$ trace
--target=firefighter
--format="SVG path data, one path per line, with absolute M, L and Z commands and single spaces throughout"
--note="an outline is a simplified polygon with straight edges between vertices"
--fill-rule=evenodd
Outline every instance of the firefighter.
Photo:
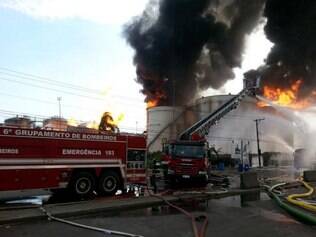
M 157 193 L 157 180 L 156 173 L 157 167 L 156 162 L 157 162 L 155 158 L 153 158 L 152 161 L 152 170 L 150 178 L 150 183 L 153 188 L 154 193 Z

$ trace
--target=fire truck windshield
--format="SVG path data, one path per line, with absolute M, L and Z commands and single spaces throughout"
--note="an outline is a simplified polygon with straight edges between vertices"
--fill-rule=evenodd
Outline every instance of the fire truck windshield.
M 174 145 L 173 148 L 173 153 L 172 153 L 174 157 L 179 157 L 196 158 L 204 158 L 205 153 L 204 146 L 198 146 L 180 145 Z

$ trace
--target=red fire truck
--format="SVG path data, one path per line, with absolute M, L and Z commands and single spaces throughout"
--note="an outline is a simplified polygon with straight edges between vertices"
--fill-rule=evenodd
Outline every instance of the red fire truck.
M 63 188 L 67 188 L 71 193 L 81 197 L 89 195 L 95 190 L 99 195 L 114 195 L 118 189 L 123 189 L 128 183 L 137 184 L 142 184 L 146 182 L 145 177 L 146 139 L 144 135 L 107 133 L 103 132 L 90 133 L 59 131 L 38 129 L 29 129 L 5 127 L 0 127 L 0 192 L 5 191 L 33 189 L 44 189 L 55 190 Z
M 209 149 L 206 139 L 211 127 L 217 124 L 220 119 L 233 110 L 236 109 L 245 96 L 249 95 L 253 96 L 259 87 L 260 79 L 251 75 L 249 77 L 244 79 L 244 89 L 220 106 L 215 110 L 182 132 L 177 141 L 172 141 L 164 145 L 162 161 L 163 159 L 165 173 L 172 184 L 175 180 L 184 179 L 182 178 L 189 179 L 187 178 L 199 179 L 201 184 L 207 184 L 208 176 L 210 169 L 210 165 L 208 161 Z
M 162 163 L 164 166 L 165 172 L 170 183 L 173 185 L 179 181 L 184 180 L 192 179 L 197 181 L 201 185 L 206 185 L 208 181 L 209 164 L 208 157 L 208 149 L 207 142 L 202 140 L 198 141 L 181 141 L 172 141 L 164 145 Z

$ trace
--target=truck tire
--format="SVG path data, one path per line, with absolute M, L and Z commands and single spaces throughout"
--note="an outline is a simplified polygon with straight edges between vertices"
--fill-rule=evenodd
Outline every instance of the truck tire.
M 169 187 L 169 188 L 174 189 L 172 188 L 177 188 L 178 184 L 176 177 L 175 177 L 172 175 L 167 175 L 167 183 Z
M 71 192 L 71 194 L 76 195 L 74 196 L 82 198 L 85 197 L 89 197 L 93 192 L 95 188 L 95 179 L 94 175 L 89 172 L 83 171 L 81 172 L 75 173 L 71 180 L 69 184 L 69 188 Z
M 199 177 L 197 181 L 197 186 L 200 187 L 204 188 L 205 187 L 208 185 L 208 176 L 202 176 L 204 177 Z
M 98 186 L 98 194 L 103 196 L 114 195 L 117 191 L 117 190 L 121 188 L 122 184 L 121 180 L 119 176 L 116 172 L 109 170 L 107 170 L 102 173 L 99 179 Z

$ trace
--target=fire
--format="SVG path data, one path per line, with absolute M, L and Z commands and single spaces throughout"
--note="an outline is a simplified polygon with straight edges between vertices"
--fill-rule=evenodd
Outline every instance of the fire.
M 157 106 L 158 102 L 158 100 L 149 100 L 147 103 L 147 108 L 151 108 Z
M 98 129 L 98 125 L 100 125 L 95 121 L 91 121 L 87 123 L 86 126 L 88 128 L 94 129 Z
M 112 118 L 113 119 L 109 119 L 109 124 L 113 125 L 118 126 L 118 124 L 124 120 L 125 116 L 123 113 L 121 113 L 117 116 L 112 116 L 114 115 L 110 114 Z
M 79 123 L 76 119 L 72 118 L 71 118 L 67 120 L 67 124 L 70 126 L 75 126 L 75 127 L 79 125 Z
M 303 109 L 311 105 L 312 101 L 312 97 L 316 95 L 315 91 L 312 93 L 310 97 L 303 99 L 298 99 L 298 93 L 300 88 L 302 84 L 302 80 L 297 80 L 290 86 L 291 87 L 286 89 L 270 86 L 264 86 L 263 89 L 263 95 L 274 103 L 278 105 L 288 107 L 294 109 Z M 260 107 L 264 107 L 269 105 L 268 104 L 262 101 L 260 101 L 256 104 Z
M 165 101 L 167 98 L 166 94 L 161 90 L 157 90 L 159 91 L 155 91 L 154 94 L 152 94 L 150 98 L 147 102 L 147 108 L 150 108 L 158 106 L 158 105 L 162 105 Z
M 118 124 L 124 119 L 125 115 L 122 113 L 115 117 L 109 112 L 104 112 L 101 118 L 100 125 L 99 123 L 98 129 L 104 131 L 109 131 L 114 132 L 118 130 Z
M 113 114 L 109 112 L 105 112 L 100 116 L 105 130 L 109 130 L 108 131 L 117 129 L 118 128 L 118 124 L 123 121 L 125 117 L 124 113 L 121 113 L 115 116 L 111 115 Z M 67 122 L 68 126 L 72 126 L 77 127 L 77 126 L 90 128 L 91 129 L 99 129 L 100 123 L 94 120 L 93 121 L 83 122 L 81 123 L 77 120 L 73 118 L 71 118 L 67 120 Z

